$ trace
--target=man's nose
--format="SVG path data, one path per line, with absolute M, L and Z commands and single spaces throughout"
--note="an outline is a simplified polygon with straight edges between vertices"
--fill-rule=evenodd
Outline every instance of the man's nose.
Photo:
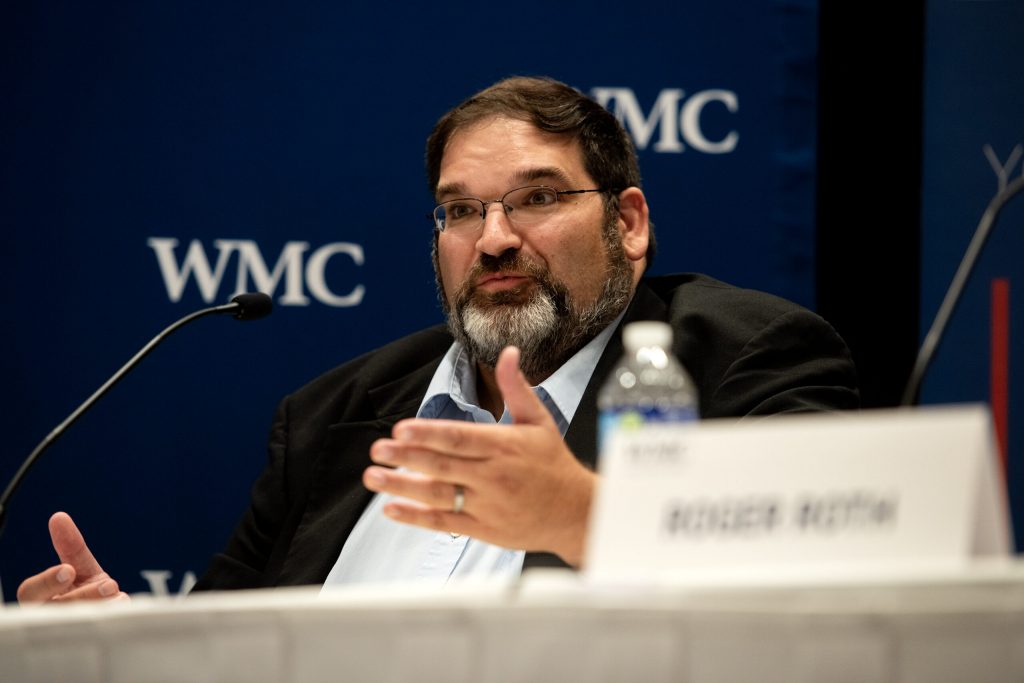
M 484 218 L 481 232 L 476 245 L 479 252 L 497 256 L 510 249 L 519 249 L 522 243 L 519 233 L 510 220 L 503 205 L 498 201 L 485 206 Z

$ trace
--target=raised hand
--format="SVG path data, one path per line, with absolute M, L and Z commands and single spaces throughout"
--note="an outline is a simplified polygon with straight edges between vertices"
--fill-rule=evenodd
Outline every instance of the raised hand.
M 364 474 L 364 484 L 371 490 L 389 493 L 402 498 L 388 503 L 382 511 L 392 519 L 417 526 L 463 534 L 503 547 L 556 553 L 569 564 L 578 566 L 582 560 L 589 513 L 597 476 L 578 461 L 565 444 L 549 412 L 539 400 L 519 369 L 519 350 L 511 346 L 502 352 L 495 369 L 496 379 L 507 408 L 513 418 L 514 425 L 483 425 L 460 421 L 413 419 L 396 423 L 391 438 L 378 440 L 371 448 L 371 459 L 379 464 L 405 468 L 402 472 L 384 467 L 369 467 Z M 462 491 L 462 510 L 454 511 L 457 492 Z
M 17 593 L 18 602 L 23 604 L 49 602 L 61 602 L 77 600 L 128 599 L 127 594 L 121 591 L 117 583 L 104 571 L 90 551 L 81 533 L 69 515 L 63 512 L 57 512 L 49 520 L 49 529 L 53 546 L 61 563 L 24 580 L 19 587 Z

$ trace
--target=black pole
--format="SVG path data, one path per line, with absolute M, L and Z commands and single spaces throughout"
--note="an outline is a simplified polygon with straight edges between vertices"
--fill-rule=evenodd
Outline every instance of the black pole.
M 214 314 L 222 314 L 233 313 L 237 319 L 255 319 L 269 313 L 272 307 L 269 297 L 263 294 L 243 294 L 233 298 L 230 303 L 195 311 L 173 323 L 153 338 L 124 365 L 41 441 L 24 461 L 0 496 L 0 536 L 3 532 L 10 500 L 35 462 L 72 425 L 158 345 L 171 334 L 183 326 L 199 318 Z
M 1005 186 L 992 198 L 981 218 L 966 251 L 919 351 L 901 401 L 902 406 L 911 406 L 917 403 L 923 378 L 943 338 L 946 327 L 960 300 L 982 250 L 990 235 L 1004 205 L 1024 188 L 1024 175 Z

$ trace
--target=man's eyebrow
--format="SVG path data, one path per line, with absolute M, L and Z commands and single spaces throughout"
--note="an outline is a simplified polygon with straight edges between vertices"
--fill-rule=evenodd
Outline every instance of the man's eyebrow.
M 538 167 L 519 170 L 512 174 L 509 179 L 509 189 L 541 181 L 550 181 L 569 187 L 573 182 L 566 172 L 559 167 L 551 167 Z M 437 186 L 434 197 L 439 201 L 444 197 L 468 197 L 472 196 L 461 181 Z
M 453 195 L 460 197 L 467 197 L 468 193 L 465 187 L 462 183 L 448 183 L 450 184 L 441 185 L 436 188 L 435 197 L 438 201 L 443 197 Z
M 517 172 L 510 178 L 513 183 L 519 182 L 528 183 L 544 180 L 551 180 L 566 186 L 570 186 L 573 182 L 566 172 L 560 168 L 556 167 L 537 167 L 539 168 L 525 169 Z

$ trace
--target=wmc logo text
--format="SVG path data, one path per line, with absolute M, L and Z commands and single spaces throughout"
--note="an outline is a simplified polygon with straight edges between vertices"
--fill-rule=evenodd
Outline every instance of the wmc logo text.
M 347 242 L 330 243 L 311 251 L 310 243 L 302 241 L 287 241 L 271 269 L 256 242 L 251 240 L 217 239 L 212 242 L 217 257 L 212 261 L 199 239 L 193 239 L 179 261 L 176 251 L 180 241 L 167 237 L 150 237 L 146 244 L 154 251 L 169 298 L 173 303 L 180 300 L 189 281 L 194 281 L 203 300 L 208 303 L 224 298 L 219 293 L 230 266 L 234 264 L 234 293 L 256 290 L 275 296 L 279 286 L 284 290 L 276 302 L 288 306 L 306 306 L 311 304 L 310 297 L 328 306 L 347 307 L 360 305 L 366 289 L 362 284 L 355 284 L 340 292 L 332 290 L 327 283 L 327 269 L 333 258 L 346 259 L 357 267 L 364 264 L 364 254 L 361 245 Z
M 702 124 L 704 109 L 711 105 L 723 109 L 730 114 L 735 114 L 739 107 L 737 94 L 731 90 L 711 89 L 697 92 L 687 97 L 683 89 L 664 89 L 660 91 L 650 110 L 650 114 L 645 114 L 632 89 L 619 87 L 596 87 L 590 90 L 595 100 L 614 114 L 631 135 L 638 150 L 646 150 L 656 130 L 659 136 L 651 149 L 656 152 L 683 152 L 686 144 L 698 151 L 710 154 L 726 154 L 734 151 L 739 140 L 739 133 L 733 129 L 717 139 L 711 139 L 705 134 Z

